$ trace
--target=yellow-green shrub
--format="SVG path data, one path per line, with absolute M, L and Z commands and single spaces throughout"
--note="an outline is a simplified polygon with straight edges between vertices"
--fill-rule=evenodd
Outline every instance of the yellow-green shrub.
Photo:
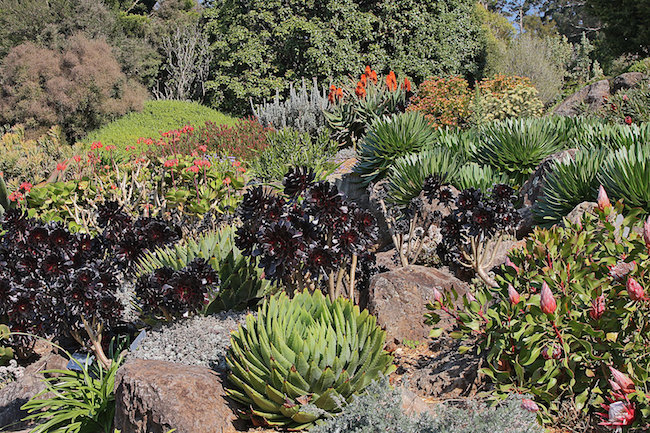
M 522 77 L 507 77 L 503 75 L 498 75 L 490 79 L 484 79 L 476 85 L 476 93 L 470 106 L 472 124 L 479 124 L 508 118 L 531 117 L 538 117 L 543 114 L 544 106 L 542 102 L 538 97 L 538 91 L 533 87 L 528 78 Z

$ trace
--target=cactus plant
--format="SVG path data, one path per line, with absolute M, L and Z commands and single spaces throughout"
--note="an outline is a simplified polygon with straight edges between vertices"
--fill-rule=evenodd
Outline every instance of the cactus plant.
M 262 270 L 256 266 L 256 262 L 250 262 L 234 244 L 232 227 L 227 226 L 217 231 L 210 232 L 196 239 L 191 239 L 172 246 L 157 249 L 143 256 L 136 266 L 138 276 L 152 273 L 156 269 L 164 267 L 180 270 L 197 258 L 202 258 L 209 262 L 219 274 L 220 282 L 220 289 L 216 296 L 206 307 L 206 314 L 232 309 L 238 309 L 245 308 L 251 301 L 259 299 L 272 291 L 271 282 L 262 278 Z
M 240 416 L 252 420 L 258 425 L 274 426 L 298 430 L 310 427 L 318 420 L 340 411 L 353 396 L 360 393 L 374 380 L 393 371 L 392 356 L 383 350 L 385 334 L 376 323 L 376 319 L 365 310 L 361 312 L 349 299 L 341 298 L 332 301 L 317 289 L 313 294 L 299 291 L 292 300 L 284 292 L 267 300 L 258 310 L 257 317 L 247 316 L 245 326 L 241 326 L 231 337 L 231 347 L 226 358 L 231 371 L 229 378 L 233 388 L 226 389 L 229 396 L 250 408 Z

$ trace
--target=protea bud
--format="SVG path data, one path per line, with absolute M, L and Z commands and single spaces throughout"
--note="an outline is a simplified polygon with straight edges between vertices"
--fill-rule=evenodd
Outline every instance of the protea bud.
M 514 305 L 518 304 L 520 301 L 520 295 L 512 285 L 508 285 L 508 293 L 511 304 Z
M 607 209 L 611 207 L 611 203 L 603 186 L 601 185 L 600 185 L 598 193 L 597 204 L 598 202 L 598 207 L 601 211 L 605 211 Z
M 539 407 L 538 406 L 534 401 L 530 399 L 524 398 L 521 403 L 521 407 L 525 410 L 529 411 L 530 412 L 535 412 L 539 411 Z
M 609 381 L 611 386 L 614 391 L 621 391 L 626 394 L 635 391 L 635 386 L 632 380 L 626 375 L 620 371 L 610 366 L 610 370 L 612 377 Z
M 547 283 L 543 282 L 541 290 L 541 294 L 540 305 L 542 311 L 547 314 L 553 314 L 557 308 L 557 304 L 555 299 Z
M 513 263 L 508 256 L 507 258 L 506 256 L 505 265 L 511 267 L 515 270 L 518 275 L 520 271 L 520 268 Z
M 601 318 L 605 310 L 605 298 L 604 294 L 592 301 L 592 306 L 589 312 L 589 316 L 594 320 L 597 320 Z
M 650 252 L 650 216 L 648 216 L 647 220 L 644 222 L 643 233 L 646 246 Z
M 607 421 L 601 423 L 602 425 L 609 426 L 613 429 L 632 424 L 635 417 L 635 409 L 633 404 L 628 401 L 618 401 L 611 403 L 608 408 L 608 417 Z
M 435 288 L 434 287 L 433 292 L 434 301 L 439 303 L 442 304 L 443 302 L 443 297 L 442 293 L 437 289 L 439 288 Z
M 643 287 L 633 278 L 629 277 L 626 284 L 626 288 L 630 297 L 633 301 L 637 301 L 645 299 L 645 295 Z

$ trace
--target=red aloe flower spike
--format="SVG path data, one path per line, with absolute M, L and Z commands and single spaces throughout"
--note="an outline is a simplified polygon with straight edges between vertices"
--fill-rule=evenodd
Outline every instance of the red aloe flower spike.
M 557 305 L 556 301 L 547 283 L 543 282 L 541 290 L 541 294 L 540 305 L 542 311 L 547 314 L 552 314 L 556 311 Z

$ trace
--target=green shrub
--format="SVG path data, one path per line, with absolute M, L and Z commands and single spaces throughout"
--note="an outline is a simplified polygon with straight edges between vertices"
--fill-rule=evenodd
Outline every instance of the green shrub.
M 641 207 L 646 213 L 650 213 L 650 190 L 648 183 L 650 176 L 650 147 L 647 143 L 639 143 L 628 148 L 622 148 L 608 155 L 597 175 L 598 182 L 604 186 L 611 196 L 618 200 L 622 199 L 626 207 Z
M 118 151 L 128 146 L 134 146 L 140 137 L 154 137 L 165 131 L 176 129 L 188 124 L 198 127 L 209 121 L 217 124 L 234 125 L 237 119 L 221 114 L 217 111 L 193 102 L 164 100 L 166 101 L 145 101 L 143 111 L 136 113 L 131 113 L 116 120 L 95 131 L 90 132 L 84 142 L 88 144 L 99 141 L 106 145 L 115 145 Z
M 494 122 L 483 127 L 480 130 L 482 140 L 477 151 L 477 158 L 480 163 L 491 166 L 500 172 L 504 173 L 518 185 L 523 184 L 544 158 L 560 150 L 562 144 L 553 123 L 542 119 L 509 119 L 502 121 Z
M 14 354 L 13 349 L 9 347 L 0 346 L 0 365 L 4 365 L 9 359 L 13 358 Z M 9 328 L 5 324 L 0 324 L 0 342 L 8 338 L 10 334 Z
M 650 384 L 650 361 L 647 356 L 647 348 L 650 343 L 650 305 L 642 289 L 650 286 L 650 276 L 646 271 L 650 261 L 650 222 L 646 223 L 644 237 L 642 223 L 633 214 L 625 218 L 620 215 L 623 205 L 613 206 L 603 199 L 597 216 L 586 214 L 580 223 L 548 229 L 536 229 L 521 248 L 509 252 L 510 264 L 504 265 L 496 278 L 498 288 L 477 287 L 471 299 L 465 298 L 460 307 L 453 307 L 451 297 L 429 306 L 433 310 L 443 310 L 457 320 L 458 327 L 453 336 L 475 342 L 478 336 L 479 352 L 485 354 L 487 367 L 480 370 L 495 383 L 494 397 L 502 397 L 511 392 L 531 393 L 540 404 L 542 417 L 548 419 L 559 415 L 560 399 L 573 399 L 578 410 L 596 411 L 608 396 L 624 404 L 623 392 L 636 407 L 638 416 L 633 420 L 641 429 L 650 414 L 650 406 L 645 392 Z M 638 392 L 624 386 L 617 394 L 611 383 L 622 382 L 608 371 L 611 366 L 630 376 Z M 428 317 L 433 324 L 440 319 L 440 315 L 434 312 Z
M 485 79 L 477 84 L 475 94 L 470 107 L 472 124 L 480 124 L 495 120 L 502 120 L 508 118 L 533 117 L 539 117 L 543 114 L 544 106 L 538 96 L 539 92 L 535 89 L 527 78 L 517 77 L 506 77 L 502 75 L 498 75 L 490 79 Z
M 355 76 L 358 70 L 368 64 L 373 65 L 382 74 L 392 69 L 419 82 L 432 75 L 478 75 L 478 59 L 482 50 L 480 26 L 474 14 L 474 0 L 407 1 L 397 4 L 391 1 L 361 2 L 350 0 L 327 0 L 318 4 L 292 0 L 286 1 L 243 3 L 233 1 L 215 2 L 203 12 L 206 22 L 206 31 L 213 44 L 214 61 L 211 70 L 213 78 L 205 84 L 215 107 L 230 113 L 245 114 L 249 111 L 249 97 L 257 101 L 272 98 L 276 90 L 285 91 L 289 85 L 303 77 L 316 77 L 321 83 L 336 77 Z
M 460 166 L 459 158 L 442 146 L 403 156 L 396 160 L 390 169 L 388 176 L 389 183 L 387 201 L 400 206 L 406 206 L 411 200 L 419 195 L 422 190 L 424 182 L 427 177 L 435 174 L 441 176 L 443 181 L 454 183 Z
M 420 415 L 407 415 L 402 412 L 402 398 L 399 390 L 391 390 L 387 383 L 377 382 L 370 385 L 364 394 L 355 397 L 338 416 L 312 428 L 309 433 L 377 433 L 381 432 L 412 433 L 543 433 L 543 429 L 536 420 L 536 416 L 522 407 L 523 396 L 512 395 L 506 401 L 494 408 L 489 408 L 480 402 L 469 400 L 459 407 L 449 403 L 441 403 L 435 406 L 432 414 L 424 413 Z
M 435 143 L 436 132 L 429 124 L 424 116 L 417 112 L 410 112 L 379 120 L 372 124 L 360 147 L 360 158 L 353 170 L 361 176 L 363 184 L 367 185 L 380 180 L 386 175 L 392 164 L 400 157 L 407 154 L 417 152 L 427 147 L 431 147 Z
M 541 196 L 533 208 L 534 217 L 538 224 L 547 226 L 561 222 L 563 217 L 567 216 L 577 205 L 585 201 L 595 201 L 598 187 L 596 176 L 607 154 L 607 150 L 592 148 L 588 149 L 580 149 L 576 154 L 574 159 L 566 161 L 556 161 L 547 175 Z
M 139 259 L 136 268 L 138 276 L 150 274 L 160 268 L 166 267 L 176 270 L 184 268 L 198 257 L 205 260 L 219 273 L 219 290 L 206 307 L 206 314 L 222 311 L 247 308 L 273 290 L 268 280 L 262 279 L 262 269 L 257 267 L 257 260 L 249 261 L 234 244 L 234 231 L 232 227 L 227 226 L 217 231 L 205 233 L 196 239 L 183 240 L 181 243 L 148 252 Z
M 638 72 L 643 73 L 650 76 L 650 57 L 646 57 L 646 58 L 639 60 L 635 62 L 629 67 L 627 71 L 630 72 Z
M 232 388 L 227 389 L 228 395 L 247 406 L 244 415 L 259 424 L 295 429 L 307 428 L 318 420 L 340 411 L 353 395 L 361 393 L 373 381 L 393 371 L 392 357 L 383 350 L 385 334 L 376 323 L 376 319 L 365 310 L 361 312 L 350 300 L 339 298 L 332 301 L 318 290 L 312 294 L 302 292 L 289 299 L 285 293 L 270 298 L 260 307 L 256 317 L 248 315 L 245 326 L 241 326 L 231 337 L 231 346 L 226 359 L 231 371 L 229 378 Z
M 53 127 L 44 135 L 35 140 L 26 139 L 24 126 L 16 125 L 0 137 L 0 170 L 4 175 L 9 190 L 13 192 L 18 189 L 20 184 L 24 182 L 35 184 L 43 182 L 55 169 L 57 163 L 72 156 L 74 150 L 65 143 L 65 139 L 59 127 Z
M 266 181 L 281 181 L 290 168 L 299 166 L 311 168 L 316 173 L 327 174 L 335 169 L 336 164 L 329 161 L 336 153 L 338 149 L 338 144 L 330 139 L 328 133 L 321 133 L 314 139 L 307 133 L 301 133 L 292 129 L 284 129 L 277 132 L 268 133 L 268 146 L 254 159 L 250 163 L 251 170 L 256 178 Z

